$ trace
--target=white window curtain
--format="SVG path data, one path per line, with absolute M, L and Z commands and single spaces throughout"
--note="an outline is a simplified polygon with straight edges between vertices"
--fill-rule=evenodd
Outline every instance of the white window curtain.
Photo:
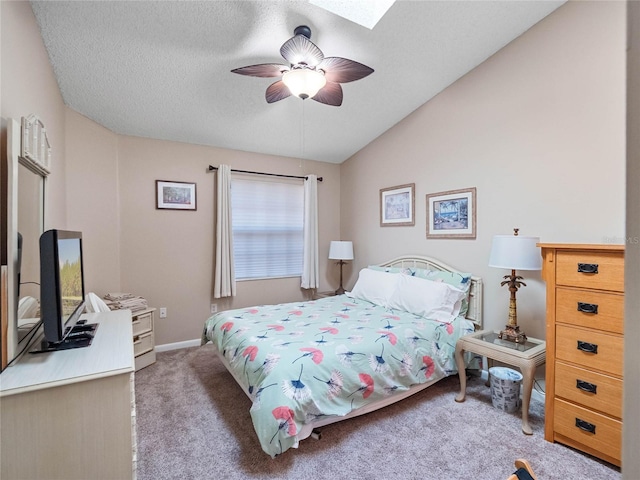
M 216 255 L 214 289 L 214 298 L 220 298 L 234 296 L 236 295 L 236 286 L 234 266 L 233 245 L 232 215 L 231 200 L 231 168 L 227 165 L 219 165 L 217 172 L 217 195 L 216 209 L 217 213 L 216 228 Z
M 319 284 L 318 240 L 317 185 L 317 175 L 308 175 L 304 185 L 304 239 L 303 262 L 303 272 L 301 282 L 301 287 L 307 289 L 313 289 L 318 288 Z

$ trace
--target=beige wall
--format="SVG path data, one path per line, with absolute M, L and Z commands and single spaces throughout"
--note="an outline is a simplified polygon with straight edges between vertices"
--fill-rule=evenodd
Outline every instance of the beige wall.
M 21 117 L 35 112 L 45 125 L 53 154 L 45 190 L 45 228 L 75 229 L 84 231 L 85 245 L 87 291 L 119 287 L 117 200 L 117 135 L 65 107 L 36 22 L 29 3 L 25 1 L 4 2 L 0 2 L 2 26 L 1 113 L 3 118 L 13 117 L 19 121 Z M 27 264 L 33 263 L 33 259 L 24 257 L 23 262 Z M 37 296 L 38 292 L 32 288 L 27 293 Z
M 638 183 L 640 176 L 640 112 L 640 2 L 629 2 L 628 7 L 629 48 L 628 52 L 627 103 L 627 227 L 626 235 L 627 241 L 625 260 L 625 349 L 623 433 L 624 437 L 623 448 L 623 479 L 632 480 L 637 478 L 640 471 L 640 457 L 637 453 L 640 442 L 640 411 L 637 406 L 640 395 L 640 350 L 638 346 L 640 339 L 640 323 L 636 315 L 640 308 L 640 187 Z
M 191 340 L 199 337 L 205 320 L 210 316 L 210 303 L 216 303 L 219 310 L 260 304 L 297 301 L 305 298 L 305 291 L 300 289 L 300 278 L 238 282 L 237 295 L 233 300 L 213 299 L 214 222 L 214 196 L 216 175 L 208 172 L 208 165 L 226 164 L 236 169 L 278 173 L 292 175 L 317 174 L 325 179 L 318 187 L 319 211 L 321 289 L 335 289 L 337 270 L 327 261 L 329 242 L 339 238 L 340 181 L 338 165 L 171 142 L 124 136 L 118 136 L 118 146 L 121 253 L 121 285 L 123 290 L 145 296 L 154 307 L 167 307 L 167 319 L 156 318 L 156 343 L 163 344 Z M 197 186 L 197 211 L 156 210 L 155 205 L 155 180 L 195 182 Z
M 51 174 L 47 179 L 45 222 L 45 228 L 66 228 L 65 149 L 65 107 L 36 22 L 29 1 L 1 1 L 0 5 L 1 43 L 0 113 L 3 118 L 14 118 L 19 122 L 21 117 L 36 113 L 45 125 L 53 153 L 51 165 Z
M 120 237 L 118 175 L 118 136 L 112 132 L 70 109 L 65 107 L 67 159 L 66 181 L 67 187 L 67 229 L 83 231 L 83 254 L 86 291 L 98 293 L 120 291 Z
M 352 286 L 361 267 L 410 252 L 438 257 L 461 269 L 481 275 L 485 280 L 484 317 L 486 327 L 499 328 L 506 322 L 509 292 L 498 285 L 507 271 L 487 267 L 492 235 L 509 234 L 518 226 L 522 234 L 540 236 L 542 241 L 602 243 L 614 238 L 617 244 L 624 240 L 625 175 L 625 7 L 623 2 L 573 2 L 566 4 L 345 162 L 341 170 L 342 193 L 341 236 L 354 241 L 356 264 L 347 285 Z M 473 240 L 426 239 L 426 194 L 468 187 L 477 187 L 477 238 Z M 416 183 L 416 225 L 412 227 L 379 227 L 379 189 L 412 182 Z M 539 272 L 521 272 L 527 284 L 518 294 L 518 321 L 531 336 L 545 337 L 545 291 Z

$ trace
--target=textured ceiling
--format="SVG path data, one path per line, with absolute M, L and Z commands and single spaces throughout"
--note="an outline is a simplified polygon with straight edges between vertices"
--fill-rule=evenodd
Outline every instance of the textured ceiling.
M 270 154 L 341 163 L 476 66 L 559 7 L 565 1 L 397 1 L 371 31 L 305 1 L 35 1 L 31 2 L 66 105 L 117 133 Z M 312 41 L 328 56 L 346 57 L 372 67 L 376 71 L 364 79 L 343 85 L 344 101 L 340 108 L 291 97 L 271 105 L 265 102 L 265 90 L 275 79 L 247 77 L 229 73 L 234 68 L 258 63 L 283 62 L 279 47 L 293 35 L 294 27 L 304 24 L 312 28 Z

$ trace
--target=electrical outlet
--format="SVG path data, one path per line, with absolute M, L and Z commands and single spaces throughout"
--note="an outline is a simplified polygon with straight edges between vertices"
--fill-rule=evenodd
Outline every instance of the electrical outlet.
M 161 307 L 159 310 L 159 317 L 162 318 L 166 318 L 167 316 L 167 308 L 165 307 Z
M 211 313 L 217 313 L 217 304 L 211 304 Z

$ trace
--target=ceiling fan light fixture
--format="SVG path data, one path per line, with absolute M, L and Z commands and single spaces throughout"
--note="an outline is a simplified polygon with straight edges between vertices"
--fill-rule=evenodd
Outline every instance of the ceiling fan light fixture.
M 257 77 L 281 78 L 269 85 L 265 93 L 265 100 L 270 104 L 284 99 L 290 96 L 296 96 L 302 99 L 311 98 L 317 102 L 333 106 L 342 106 L 343 94 L 341 83 L 352 82 L 363 78 L 374 72 L 372 68 L 355 61 L 340 57 L 325 57 L 322 51 L 310 41 L 311 32 L 308 26 L 301 25 L 294 30 L 294 36 L 285 42 L 280 49 L 281 56 L 286 60 L 288 64 L 266 63 L 246 66 L 231 70 L 232 73 Z
M 326 78 L 321 72 L 307 68 L 298 68 L 285 72 L 283 75 L 282 80 L 292 94 L 303 99 L 312 98 L 326 85 Z

